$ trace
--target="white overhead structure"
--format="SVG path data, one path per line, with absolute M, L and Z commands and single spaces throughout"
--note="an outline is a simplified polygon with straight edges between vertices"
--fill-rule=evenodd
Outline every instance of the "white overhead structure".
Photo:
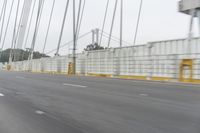
M 188 40 L 188 53 L 192 52 L 191 51 L 190 45 L 191 43 L 191 39 L 193 36 L 193 30 L 194 18 L 197 17 L 199 18 L 199 34 L 200 32 L 200 0 L 181 0 L 179 3 L 179 12 L 192 16 L 191 17 L 189 29 Z
M 200 0 L 181 0 L 179 3 L 179 11 L 187 14 L 190 15 L 190 11 L 193 10 L 198 10 L 199 9 L 200 11 Z
M 18 39 L 17 44 L 17 48 L 22 49 L 22 47 L 25 35 L 26 29 L 28 22 L 28 20 L 31 9 L 32 1 L 34 0 L 25 0 L 24 7 L 22 13 L 22 19 L 20 23 L 20 26 Z

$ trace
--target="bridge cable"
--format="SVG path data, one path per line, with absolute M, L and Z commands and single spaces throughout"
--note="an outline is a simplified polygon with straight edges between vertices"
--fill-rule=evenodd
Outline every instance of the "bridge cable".
M 16 43 L 19 35 L 21 24 L 24 11 L 25 7 L 25 0 L 24 0 L 23 5 L 23 7 L 21 13 L 18 27 L 16 36 L 15 40 L 15 44 Z
M 73 43 L 73 39 L 72 41 L 70 41 L 60 46 L 60 48 L 64 48 L 64 47 L 69 45 L 69 44 Z M 78 37 L 80 38 L 76 39 L 78 40 L 92 33 L 90 32 L 92 31 L 88 32 Z M 58 49 L 54 49 L 45 53 L 46 55 L 47 53 L 47 55 L 52 53 Z
M 14 23 L 14 27 L 12 41 L 11 47 L 9 55 L 9 63 L 11 63 L 13 58 L 13 53 L 14 55 L 13 51 L 14 53 L 13 48 L 15 44 L 16 32 L 17 22 L 18 14 L 19 10 L 20 0 L 18 0 L 18 2 L 17 6 L 15 19 Z M 14 60 L 15 60 L 15 59 L 14 58 Z
M 133 45 L 135 46 L 136 44 L 138 31 L 139 26 L 140 22 L 141 14 L 143 4 L 143 0 L 141 0 L 140 3 L 140 5 L 138 15 L 136 27 L 136 31 L 135 32 Z
M 2 18 L 2 21 L 0 35 L 0 43 L 1 43 L 3 35 L 4 24 L 6 15 L 7 5 L 7 0 L 5 2 Z M 1 52 L 3 50 L 1 49 L 0 49 Z
M 40 22 L 41 18 L 41 14 L 44 2 L 44 0 L 39 0 L 38 7 L 37 16 L 36 17 L 35 28 L 33 37 L 31 47 L 31 51 L 29 55 L 29 58 L 30 60 L 33 59 L 33 55 L 36 41 L 39 27 Z
M 65 23 L 66 18 L 68 11 L 69 4 L 69 0 L 67 0 L 67 1 L 64 14 L 63 20 L 60 33 L 59 38 L 59 39 L 56 52 L 55 55 L 58 56 L 59 54 L 60 47 L 63 34 Z
M 31 15 L 29 21 L 28 30 L 25 38 L 24 45 L 24 49 L 26 49 L 27 44 L 30 31 L 31 26 L 32 22 L 31 24 L 33 16 L 36 3 L 36 0 L 34 0 L 34 2 L 32 8 Z M 25 53 L 23 53 L 22 58 L 23 59 L 25 55 Z
M 36 33 L 35 42 L 36 42 L 39 29 L 41 23 L 41 19 L 44 7 L 44 1 L 46 0 L 41 0 L 40 12 L 39 13 L 38 23 L 36 29 Z
M 119 43 L 120 39 L 119 38 L 115 38 L 111 37 L 111 40 L 115 41 L 115 42 Z M 107 34 L 103 34 L 103 37 L 108 38 L 109 38 L 109 35 Z M 123 43 L 128 45 L 125 46 L 130 46 L 130 43 L 126 42 Z M 132 45 L 132 44 L 131 43 L 131 45 Z
M 21 26 L 23 16 L 24 14 L 25 4 L 25 0 L 23 2 L 23 6 L 21 12 L 19 23 L 16 35 L 14 42 L 15 42 L 14 48 L 16 48 L 17 42 L 18 36 L 19 38 L 20 29 L 22 25 Z M 23 61 L 23 57 L 24 51 L 22 51 L 22 54 L 21 57 Z M 23 49 L 23 48 L 22 47 L 22 49 Z M 20 54 L 19 55 L 20 57 Z M 20 61 L 20 58 L 19 59 Z M 15 59 L 14 58 L 14 60 L 15 60 Z
M 121 0 L 121 7 L 120 11 L 121 9 L 120 14 L 120 47 L 122 47 L 123 43 L 123 0 Z
M 118 0 L 116 0 L 114 9 L 112 21 L 110 31 L 110 35 L 108 41 L 108 49 L 110 46 L 111 38 L 113 30 L 114 23 L 115 19 L 117 6 L 118 2 Z
M 3 40 L 1 48 L 2 51 L 3 49 L 5 44 L 5 40 L 7 35 L 8 28 L 10 23 L 10 20 L 13 8 L 14 2 L 14 0 L 13 0 L 11 6 L 9 13 L 9 14 L 6 27 Z
M 45 0 L 42 0 L 40 10 L 39 18 L 38 22 L 37 31 L 36 35 L 38 35 L 39 28 L 41 23 L 42 13 L 43 13 L 44 5 Z
M 82 20 L 81 20 L 83 16 L 82 16 L 84 12 L 84 7 L 85 9 L 84 5 L 85 6 L 84 4 L 86 3 L 83 3 L 83 11 L 82 8 L 82 0 L 79 0 L 79 5 L 77 18 L 76 25 L 76 44 L 75 42 L 76 46 L 74 47 L 78 47 L 77 46 L 78 39 L 77 41 L 78 37 L 78 35 L 80 31 Z
M 119 44 L 120 38 L 117 37 L 112 35 L 111 38 L 118 40 L 119 40 L 118 42 Z M 123 40 L 123 43 L 125 43 L 129 45 L 132 45 L 132 43 L 128 42 Z M 109 36 L 109 33 L 108 33 L 104 31 L 99 30 L 102 32 L 104 32 L 102 33 L 106 35 Z
M 4 0 L 1 10 L 0 17 L 0 21 L 1 21 L 3 14 L 5 6 L 5 4 L 6 0 Z
M 80 18 L 82 4 L 82 0 L 79 0 L 78 14 L 77 17 L 76 30 L 76 35 L 78 32 L 78 30 Z
M 80 20 L 78 28 L 77 37 L 77 39 L 80 33 L 80 29 L 82 24 L 82 21 L 84 13 L 85 8 L 86 0 L 84 0 L 82 8 Z
M 119 39 L 111 38 L 111 40 L 117 43 L 119 43 Z M 110 37 L 108 36 L 104 34 L 103 33 L 103 37 L 108 38 Z
M 34 0 L 34 2 L 32 8 L 31 15 L 29 21 L 27 33 L 25 38 L 24 45 L 24 50 L 26 48 L 28 40 L 29 35 L 31 27 L 32 22 L 31 24 L 33 17 L 36 3 L 36 0 Z
M 51 24 L 53 13 L 55 5 L 55 0 L 53 0 L 53 2 L 50 15 L 48 26 L 47 31 L 45 38 L 44 46 L 43 49 L 42 53 L 44 54 L 45 49 L 47 44 L 47 41 L 48 37 Z
M 106 8 L 103 22 L 102 29 L 100 30 L 104 31 L 106 21 L 107 17 L 109 4 L 110 0 L 107 0 Z M 102 31 L 100 38 L 99 45 L 101 46 L 103 34 L 103 33 Z

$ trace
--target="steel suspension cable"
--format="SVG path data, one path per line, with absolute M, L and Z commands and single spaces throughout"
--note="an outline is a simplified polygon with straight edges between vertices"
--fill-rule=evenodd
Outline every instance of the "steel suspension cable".
M 53 13 L 55 5 L 55 0 L 53 0 L 53 2 L 50 15 L 48 26 L 47 31 L 45 38 L 44 46 L 43 49 L 42 53 L 44 54 L 45 49 L 47 44 L 47 41 L 48 37 L 51 24 Z
M 44 2 L 46 0 L 39 0 L 39 9 L 38 7 L 39 11 L 38 9 L 39 18 L 37 15 L 38 18 L 37 19 L 38 21 L 36 25 L 35 32 L 35 36 L 34 39 L 35 37 L 34 41 L 33 50 L 34 52 L 35 45 L 37 38 L 38 33 L 41 22 L 42 12 L 43 14 Z
M 135 32 L 133 45 L 135 46 L 136 44 L 138 31 L 139 26 L 140 22 L 141 13 L 143 4 L 143 0 L 141 0 L 140 3 L 140 5 L 138 15 L 136 27 L 136 31 Z
M 3 13 L 2 20 L 2 21 L 0 35 L 0 45 L 2 40 L 3 34 L 4 24 L 6 15 L 7 5 L 7 0 L 5 2 Z M 2 50 L 1 48 L 0 50 Z
M 77 17 L 76 30 L 76 35 L 78 32 L 78 30 L 80 18 L 81 12 L 82 0 L 79 0 L 78 14 Z
M 81 25 L 80 20 L 82 16 L 81 17 L 82 13 L 82 0 L 79 0 L 79 5 L 77 18 L 76 23 L 76 45 L 77 45 L 78 42 L 77 37 L 78 39 L 79 30 L 81 29 L 78 29 L 82 27 L 78 27 Z M 77 46 L 74 46 L 76 47 L 77 47 Z M 84 4 L 84 3 L 83 2 L 83 4 Z
M 78 37 L 80 38 L 76 39 L 78 40 L 92 33 L 90 32 L 92 31 L 88 32 Z M 65 44 L 60 46 L 60 48 L 62 48 L 74 42 L 72 41 L 74 40 L 70 41 L 66 43 Z M 47 55 L 52 53 L 58 49 L 54 49 L 45 53 L 46 55 L 47 53 Z
M 35 45 L 37 38 L 38 33 L 40 25 L 42 13 L 43 12 L 44 2 L 46 0 L 39 0 L 39 4 L 37 17 L 36 22 L 37 20 L 35 30 L 33 38 L 33 42 L 32 40 L 33 44 L 31 45 L 34 46 L 30 49 L 33 51 L 30 51 L 30 59 L 34 58 L 33 57 L 33 56 Z
M 13 34 L 11 47 L 9 57 L 9 63 L 12 62 L 13 54 L 13 48 L 15 44 L 16 32 L 17 22 L 18 14 L 19 10 L 20 0 L 18 0 L 17 8 L 16 13 L 14 27 Z
M 106 8 L 103 22 L 102 29 L 100 30 L 104 31 L 106 21 L 107 17 L 109 4 L 110 0 L 107 0 Z M 101 46 L 103 34 L 103 31 L 100 37 L 99 45 Z
M 4 0 L 4 2 L 2 8 L 1 16 L 0 21 L 2 18 L 2 23 L 0 29 L 0 43 L 3 35 L 3 28 L 4 30 L 3 26 L 4 26 L 5 15 L 7 3 L 7 0 Z M 2 50 L 1 48 L 0 51 L 0 57 L 1 59 Z
M 121 0 L 121 7 L 120 11 L 121 9 L 120 14 L 120 47 L 122 47 L 123 43 L 123 0 Z
M 5 4 L 6 0 L 4 0 L 1 11 L 0 16 L 0 22 L 1 20 L 3 15 Z
M 116 0 L 113 14 L 112 22 L 110 32 L 110 36 L 108 42 L 108 49 L 110 46 L 111 38 L 113 30 L 114 23 L 115 19 L 117 6 L 118 2 L 118 0 Z
M 120 39 L 114 36 L 111 36 L 111 40 L 116 40 L 119 44 Z M 109 38 L 109 34 L 107 33 L 103 33 L 103 36 L 107 38 Z M 122 42 L 130 46 L 131 44 L 132 46 L 132 44 L 126 41 L 124 41 Z
M 75 76 L 76 72 L 76 46 L 77 40 L 76 25 L 77 21 L 76 20 L 76 2 L 77 1 L 73 0 L 73 8 L 72 6 L 73 12 L 72 11 L 73 17 L 73 22 L 72 20 L 73 24 L 73 47 L 72 51 L 73 49 L 72 54 L 72 65 L 73 63 L 72 68 L 72 74 L 74 74 Z
M 78 35 L 79 36 L 82 23 L 82 21 L 84 13 L 85 8 L 86 0 L 84 0 L 82 8 L 80 20 L 78 28 L 77 37 L 78 39 Z
M 18 28 L 16 33 L 18 34 L 16 34 L 15 43 L 16 43 L 20 30 L 22 18 L 23 16 L 24 11 L 23 13 L 25 6 L 25 0 L 24 0 L 23 5 L 23 6 L 20 17 Z
M 37 35 L 38 29 L 40 18 L 41 13 L 41 9 L 43 1 L 44 0 L 39 0 L 38 7 L 37 16 L 36 17 L 35 28 L 33 37 L 31 47 L 31 51 L 29 55 L 29 58 L 30 60 L 33 59 L 33 54 L 35 46 Z
M 110 37 L 118 40 L 119 40 L 121 39 L 113 35 Z M 102 34 L 105 34 L 109 36 L 109 33 L 108 33 L 104 31 L 99 30 L 102 32 L 104 33 Z M 131 45 L 133 45 L 131 43 L 123 40 L 123 42 L 128 44 Z
M 36 0 L 34 0 L 34 1 L 31 14 L 29 22 L 29 24 L 27 33 L 24 44 L 24 50 L 26 48 L 27 44 L 30 31 L 31 25 L 32 20 L 33 16 L 36 3 Z
M 40 8 L 39 17 L 37 28 L 37 31 L 36 36 L 37 36 L 39 28 L 41 23 L 41 19 L 44 7 L 44 1 L 46 0 L 40 0 L 42 1 L 41 4 Z
M 59 51 L 60 47 L 63 34 L 65 23 L 66 18 L 68 10 L 69 4 L 69 0 L 67 0 L 67 1 L 64 14 L 63 20 L 61 28 L 61 30 L 58 43 L 57 48 L 57 50 L 55 54 L 57 57 L 59 55 Z
M 119 39 L 111 38 L 111 40 L 117 43 L 119 43 Z M 108 38 L 110 37 L 108 36 L 104 34 L 103 33 L 103 37 Z
M 13 0 L 11 6 L 9 13 L 9 14 L 6 27 L 3 40 L 1 48 L 3 50 L 5 44 L 5 40 L 7 35 L 8 28 L 10 23 L 10 20 L 13 8 L 14 2 L 14 0 Z
M 32 20 L 33 16 L 36 3 L 36 0 L 34 0 L 34 2 L 32 8 L 31 14 L 29 22 L 28 29 L 25 39 L 24 45 L 24 49 L 26 49 L 27 44 L 30 31 L 31 25 Z M 22 61 L 24 59 L 25 53 L 23 53 L 22 56 Z

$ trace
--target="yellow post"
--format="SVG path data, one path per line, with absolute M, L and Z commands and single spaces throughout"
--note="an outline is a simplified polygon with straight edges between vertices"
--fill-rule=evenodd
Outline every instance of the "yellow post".
M 69 62 L 68 67 L 68 75 L 72 75 L 74 71 L 73 68 L 74 68 L 74 64 L 71 62 Z
M 180 65 L 180 76 L 179 74 L 180 78 L 180 81 L 183 82 L 192 82 L 193 80 L 193 59 L 183 59 Z M 186 76 L 185 73 L 187 67 L 188 69 L 190 73 L 189 72 L 189 77 L 188 78 L 184 77 Z
M 7 69 L 6 67 L 7 71 L 9 71 L 11 70 L 11 65 L 7 65 Z

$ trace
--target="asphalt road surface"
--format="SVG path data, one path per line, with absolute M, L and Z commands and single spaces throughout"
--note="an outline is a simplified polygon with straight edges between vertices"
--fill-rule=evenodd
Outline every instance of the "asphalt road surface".
M 0 133 L 200 133 L 200 85 L 188 85 L 172 83 L 167 83 L 151 82 L 128 80 L 88 77 L 70 77 L 58 75 L 37 74 L 0 71 Z

